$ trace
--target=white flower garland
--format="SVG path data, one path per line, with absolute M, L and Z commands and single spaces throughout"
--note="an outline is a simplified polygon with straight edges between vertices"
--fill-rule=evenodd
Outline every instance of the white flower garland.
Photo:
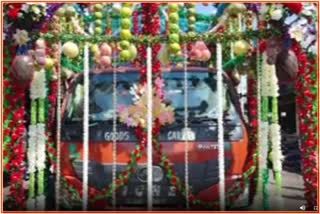
M 267 62 L 267 57 L 265 52 L 263 55 L 263 63 L 261 81 L 261 96 L 270 97 L 277 97 L 279 96 L 278 91 L 279 90 L 278 81 L 276 74 L 276 70 L 275 65 L 269 65 Z
M 34 73 L 34 75 L 30 88 L 30 96 L 31 100 L 34 100 L 38 98 L 44 98 L 46 97 L 46 93 L 47 91 L 45 81 L 46 83 L 46 75 L 44 70 L 43 69 L 39 71 Z
M 45 169 L 46 154 L 45 150 L 46 148 L 45 124 L 41 123 L 37 123 L 36 125 L 29 125 L 29 138 L 27 155 L 28 159 L 28 170 L 29 174 L 34 174 L 37 170 L 39 174 L 39 172 Z M 46 76 L 45 71 L 43 68 L 42 70 L 35 72 L 31 85 L 30 90 L 30 98 L 34 101 L 38 99 L 45 99 L 47 90 L 46 87 Z M 41 193 L 35 197 L 28 198 L 27 203 L 27 210 L 45 210 L 45 194 Z M 31 185 L 34 187 L 34 183 L 32 184 L 29 180 L 29 189 Z
M 269 132 L 270 140 L 272 144 L 272 152 L 273 168 L 275 171 L 280 172 L 282 171 L 282 164 L 283 156 L 281 150 L 281 138 L 280 129 L 280 125 L 276 123 L 272 123 L 269 127 Z

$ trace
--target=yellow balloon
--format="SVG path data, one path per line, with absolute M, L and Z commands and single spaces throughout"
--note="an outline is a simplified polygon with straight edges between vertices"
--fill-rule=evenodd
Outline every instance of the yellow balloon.
M 54 65 L 54 60 L 51 58 L 46 58 L 45 63 L 45 68 L 47 69 L 51 69 Z
M 67 42 L 63 45 L 62 50 L 63 52 L 67 57 L 72 58 L 76 58 L 74 57 L 78 56 L 79 52 L 79 48 L 78 47 L 75 43 L 71 42 Z
M 234 44 L 234 54 L 239 55 L 245 54 L 247 53 L 249 49 L 249 45 L 246 41 L 242 40 L 238 40 L 240 41 L 236 41 Z

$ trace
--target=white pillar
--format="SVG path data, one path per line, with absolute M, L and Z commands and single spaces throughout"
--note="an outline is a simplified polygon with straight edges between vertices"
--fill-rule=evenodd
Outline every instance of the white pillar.
M 219 200 L 220 210 L 225 210 L 225 170 L 224 165 L 225 167 L 224 152 L 224 139 L 223 118 L 223 105 L 224 101 L 223 92 L 223 83 L 222 56 L 222 48 L 220 43 L 218 43 L 217 46 L 217 63 L 217 89 L 218 105 L 217 110 L 218 108 L 218 149 L 219 171 Z
M 84 48 L 84 98 L 83 125 L 83 183 L 82 190 L 83 188 L 82 203 L 82 208 L 83 210 L 87 210 L 88 198 L 88 165 L 89 159 L 88 161 L 89 155 L 89 56 L 88 45 L 86 44 Z
M 147 114 L 147 176 L 147 202 L 148 210 L 152 210 L 153 199 L 153 195 L 152 172 L 153 165 L 152 160 L 152 110 L 153 106 L 152 100 L 153 102 L 152 83 L 152 54 L 151 56 L 152 51 L 150 45 L 147 49 L 147 105 L 148 109 Z

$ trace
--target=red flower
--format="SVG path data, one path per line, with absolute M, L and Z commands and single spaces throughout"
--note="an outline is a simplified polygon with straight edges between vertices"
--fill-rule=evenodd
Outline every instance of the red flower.
M 266 48 L 266 42 L 267 41 L 264 40 L 260 41 L 259 46 L 259 48 L 260 52 L 264 52 Z
M 20 8 L 14 8 L 10 9 L 7 13 L 7 16 L 11 19 L 16 19 L 18 15 Z
M 296 14 L 298 14 L 302 11 L 302 7 L 303 7 L 301 3 L 284 3 L 285 6 L 292 12 Z

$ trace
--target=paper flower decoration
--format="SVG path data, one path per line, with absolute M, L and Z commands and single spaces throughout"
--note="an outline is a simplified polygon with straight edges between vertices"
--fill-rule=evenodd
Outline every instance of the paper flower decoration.
M 148 110 L 147 103 L 148 99 L 147 98 L 147 93 L 145 93 L 145 86 L 135 86 L 131 89 L 131 93 L 134 92 L 134 104 L 127 107 L 120 105 L 117 108 L 117 112 L 119 113 L 119 117 L 120 121 L 130 127 L 135 127 L 139 125 L 144 129 L 147 125 L 147 114 Z M 164 103 L 162 101 L 157 93 L 153 93 L 153 107 L 152 111 L 153 115 L 153 120 L 154 122 L 157 118 L 161 126 L 162 125 L 174 123 L 174 109 L 170 106 L 168 106 Z M 163 84 L 159 81 L 158 82 L 159 84 Z M 153 92 L 156 92 L 155 88 Z
M 28 32 L 24 30 L 17 29 L 15 35 L 14 33 L 13 37 L 15 41 L 18 45 L 23 45 L 25 44 L 30 40 L 28 36 Z
M 303 28 L 299 25 L 293 25 L 289 30 L 290 37 L 294 39 L 298 42 L 302 41 L 303 37 Z
M 270 12 L 271 19 L 277 21 L 281 19 L 283 14 L 283 13 L 282 9 L 277 9 Z

